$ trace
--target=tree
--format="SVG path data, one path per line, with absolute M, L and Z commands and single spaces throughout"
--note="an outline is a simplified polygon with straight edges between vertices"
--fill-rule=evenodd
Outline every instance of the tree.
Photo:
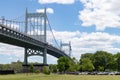
M 58 65 L 59 72 L 65 72 L 65 63 L 63 62 L 59 62 Z
M 50 71 L 48 67 L 49 66 L 44 66 L 43 69 L 44 74 L 49 75 L 50 75 Z
M 53 66 L 52 63 L 49 67 L 51 72 L 53 73 L 57 73 L 57 65 L 54 64 Z
M 94 54 L 92 53 L 86 53 L 81 55 L 81 59 L 86 58 L 90 58 L 88 59 L 92 60 Z
M 115 55 L 115 59 L 117 64 L 117 70 L 120 71 L 120 52 L 119 52 Z
M 99 71 L 99 66 L 104 68 L 104 72 L 107 68 L 107 64 L 111 61 L 113 56 L 111 56 L 113 55 L 105 51 L 97 51 L 93 56 L 93 63 L 95 67 L 95 70 Z
M 34 71 L 34 66 L 31 64 L 29 68 L 30 72 L 33 73 Z
M 23 63 L 19 61 L 15 62 L 11 62 L 11 64 L 0 64 L 0 70 L 14 70 L 15 72 L 16 73 L 21 72 L 22 68 L 22 65 Z
M 11 69 L 15 71 L 16 72 L 21 72 L 22 68 L 22 62 L 18 61 L 16 62 L 12 62 L 10 65 Z
M 60 72 L 64 72 L 68 70 L 70 66 L 71 61 L 66 57 L 60 57 L 57 62 L 58 62 L 58 68 Z
M 80 64 L 82 72 L 83 71 L 90 71 L 94 70 L 94 67 L 90 59 L 88 58 L 82 58 L 84 59 L 80 59 Z
M 35 73 L 38 74 L 40 73 L 40 70 L 36 70 Z
M 3 64 L 0 64 L 0 70 L 3 70 Z
M 98 71 L 104 71 L 104 67 L 102 66 L 98 66 Z
M 74 57 L 72 59 L 73 62 L 70 63 L 70 67 L 69 67 L 68 71 L 73 72 L 74 72 L 78 71 L 80 67 L 79 64 L 78 60 Z
M 78 65 L 80 64 L 71 64 L 68 70 L 70 72 L 74 72 L 79 71 L 80 66 Z
M 117 70 L 120 71 L 120 57 L 118 57 L 117 60 Z
M 107 67 L 109 70 L 110 71 L 117 71 L 117 63 L 115 59 L 113 58 L 114 59 L 108 62 Z

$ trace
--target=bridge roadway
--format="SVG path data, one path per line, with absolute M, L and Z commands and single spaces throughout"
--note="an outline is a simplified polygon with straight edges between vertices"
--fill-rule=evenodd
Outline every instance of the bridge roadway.
M 44 43 L 40 41 L 34 39 L 25 34 L 7 27 L 7 26 L 0 24 L 0 42 L 9 44 L 22 47 L 27 48 L 33 49 L 36 50 L 40 50 L 42 53 L 45 47 L 47 48 L 47 54 L 49 54 L 57 58 L 62 57 L 60 56 L 65 56 L 69 58 L 71 58 L 69 56 L 62 51 L 58 49 L 47 43 Z

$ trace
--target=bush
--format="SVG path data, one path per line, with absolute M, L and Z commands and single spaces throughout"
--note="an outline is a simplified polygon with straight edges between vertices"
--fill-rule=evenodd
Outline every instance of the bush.
M 55 73 L 57 73 L 57 65 L 53 64 L 55 65 L 49 65 L 50 72 Z
M 40 70 L 36 70 L 35 73 L 38 74 L 40 73 Z
M 47 75 L 50 75 L 50 71 L 48 67 L 46 66 L 44 66 L 43 69 L 43 73 Z
M 31 64 L 29 68 L 29 70 L 32 74 L 34 71 L 34 66 Z

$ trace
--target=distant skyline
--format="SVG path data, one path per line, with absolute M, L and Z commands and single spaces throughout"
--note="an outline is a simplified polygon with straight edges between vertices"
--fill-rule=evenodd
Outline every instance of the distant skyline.
M 24 20 L 25 13 L 26 7 L 28 10 L 28 12 L 42 12 L 45 7 L 47 8 L 47 15 L 50 21 L 51 26 L 53 30 L 55 36 L 57 40 L 63 40 L 61 41 L 67 42 L 71 41 L 72 45 L 72 56 L 77 58 L 78 59 L 80 58 L 81 54 L 89 52 L 93 53 L 99 50 L 102 50 L 107 51 L 114 54 L 118 52 L 120 52 L 120 5 L 120 0 L 1 0 L 0 5 L 0 10 L 1 10 L 0 14 L 1 18 L 3 16 L 7 19 L 14 19 L 18 17 L 23 17 Z M 18 60 L 23 61 L 24 57 L 24 49 L 19 47 L 9 45 L 1 43 L 0 44 L 0 64 L 4 63 L 9 63 L 13 61 L 17 61 Z M 29 60 L 30 62 L 33 61 L 37 62 L 38 61 L 42 62 L 42 58 L 38 57 L 30 57 Z M 57 59 L 51 56 L 48 56 L 48 63 L 56 63 L 57 61 Z

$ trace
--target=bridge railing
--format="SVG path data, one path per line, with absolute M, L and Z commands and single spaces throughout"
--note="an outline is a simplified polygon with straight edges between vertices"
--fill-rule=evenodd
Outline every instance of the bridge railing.
M 21 22 L 17 21 L 7 20 L 4 18 L 0 18 L 0 24 L 5 25 L 5 26 L 10 28 L 10 29 L 18 31 L 22 33 L 26 32 L 24 31 L 26 30 L 22 27 L 25 27 L 25 22 Z
M 14 21 L 10 20 L 6 20 L 5 18 L 0 18 L 0 24 L 5 26 L 7 30 L 8 29 L 12 30 L 16 33 L 21 33 L 21 35 L 23 35 L 27 36 L 33 40 L 37 42 L 41 41 L 42 40 L 39 40 L 30 35 L 25 33 L 25 23 L 23 22 Z M 51 46 L 53 46 L 58 49 L 59 49 L 59 48 L 53 45 Z M 48 41 L 47 43 L 50 45 Z M 36 37 L 37 37 L 37 36 L 36 35 Z M 42 42 L 43 42 L 44 41 L 42 41 Z

